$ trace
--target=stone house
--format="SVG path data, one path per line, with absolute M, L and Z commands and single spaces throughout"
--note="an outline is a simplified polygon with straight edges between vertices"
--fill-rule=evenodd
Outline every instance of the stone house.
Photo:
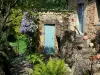
M 57 53 L 59 49 L 58 47 L 60 47 L 59 41 L 60 43 L 61 39 L 63 36 L 66 30 L 70 29 L 69 28 L 73 30 L 74 32 L 74 27 L 72 27 L 76 25 L 75 24 L 72 20 L 74 16 L 74 13 L 65 13 L 68 11 L 65 11 L 61 12 L 63 11 L 58 12 L 52 11 L 53 12 L 49 11 L 51 12 L 43 12 L 39 14 L 41 14 L 40 17 L 40 23 L 39 27 L 41 35 L 40 33 L 40 44 L 41 48 L 47 50 L 45 51 L 49 51 L 45 53 L 52 53 L 50 54 L 55 53 Z
M 62 45 L 60 44 L 59 46 L 59 41 L 61 41 L 61 39 L 67 29 L 71 29 L 72 31 L 76 31 L 78 33 L 79 32 L 80 34 L 84 34 L 85 32 L 88 33 L 90 39 L 91 39 L 95 38 L 96 34 L 100 28 L 100 19 L 99 21 L 100 15 L 100 1 L 98 0 L 68 0 L 68 9 L 70 9 L 74 10 L 74 13 L 64 14 L 61 12 L 51 12 L 53 11 L 49 12 L 42 12 L 42 15 L 40 15 L 40 28 L 39 26 L 41 34 L 40 37 L 40 43 L 41 47 L 44 47 L 42 48 L 47 50 L 45 51 L 49 51 L 45 53 L 51 53 L 51 54 L 55 52 L 58 52 L 59 48 L 58 47 Z M 74 28 L 76 25 L 77 30 Z M 66 12 L 68 11 L 64 11 L 62 12 Z M 78 32 L 77 31 L 78 29 Z
M 81 33 L 87 32 L 90 38 L 91 39 L 95 38 L 95 34 L 99 31 L 97 30 L 100 30 L 100 0 L 68 0 L 68 5 L 69 9 L 74 8 L 74 10 L 75 10 L 78 17 L 77 23 L 78 22 L 79 22 L 78 26 L 80 31 L 83 32 Z

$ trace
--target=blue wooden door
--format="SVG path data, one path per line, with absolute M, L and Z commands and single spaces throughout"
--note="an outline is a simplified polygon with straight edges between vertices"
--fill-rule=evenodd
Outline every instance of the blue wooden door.
M 54 54 L 54 38 L 55 30 L 55 26 L 51 24 L 45 24 L 44 27 L 44 34 L 45 32 L 44 39 L 44 52 L 47 54 Z
M 80 28 L 79 29 L 83 34 L 84 30 L 84 22 L 83 24 L 84 20 L 84 4 L 82 3 L 83 4 L 78 4 L 78 11 L 79 23 L 80 27 L 79 25 Z

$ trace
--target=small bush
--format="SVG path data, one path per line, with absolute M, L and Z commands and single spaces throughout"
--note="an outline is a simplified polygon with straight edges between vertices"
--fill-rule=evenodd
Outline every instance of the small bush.
M 43 60 L 43 55 L 42 55 L 30 54 L 32 55 L 28 55 L 26 58 L 31 64 L 35 65 L 41 63 L 39 62 Z
M 45 64 L 44 62 L 40 61 L 40 64 L 39 64 L 35 66 L 33 71 L 33 75 L 69 75 L 70 73 L 71 72 L 67 70 L 65 64 L 63 60 L 58 59 L 54 59 L 50 58 L 48 62 Z

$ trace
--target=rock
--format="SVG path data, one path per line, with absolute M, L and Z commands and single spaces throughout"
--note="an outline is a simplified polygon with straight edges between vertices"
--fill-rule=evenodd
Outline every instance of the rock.
M 26 60 L 25 56 L 19 56 L 19 57 L 15 59 L 12 63 L 12 66 L 11 71 L 12 75 L 31 75 L 33 70 L 32 69 L 32 65 Z

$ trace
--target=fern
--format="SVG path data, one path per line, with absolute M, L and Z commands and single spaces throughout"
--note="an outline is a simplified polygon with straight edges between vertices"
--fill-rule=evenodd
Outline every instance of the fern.
M 44 64 L 41 60 L 40 64 L 39 64 L 35 66 L 35 70 L 33 75 L 47 75 L 47 71 L 46 73 L 47 68 L 44 66 L 46 66 L 45 63 Z
M 35 54 L 30 54 L 32 55 L 28 55 L 26 58 L 28 61 L 34 65 L 40 63 L 41 61 L 42 59 L 43 61 L 43 55 L 38 55 L 38 56 Z
M 34 68 L 33 75 L 69 75 L 70 73 L 71 72 L 67 70 L 65 64 L 63 60 L 50 58 L 48 62 L 47 63 L 46 65 L 45 63 L 41 61 L 40 64 L 36 65 Z

